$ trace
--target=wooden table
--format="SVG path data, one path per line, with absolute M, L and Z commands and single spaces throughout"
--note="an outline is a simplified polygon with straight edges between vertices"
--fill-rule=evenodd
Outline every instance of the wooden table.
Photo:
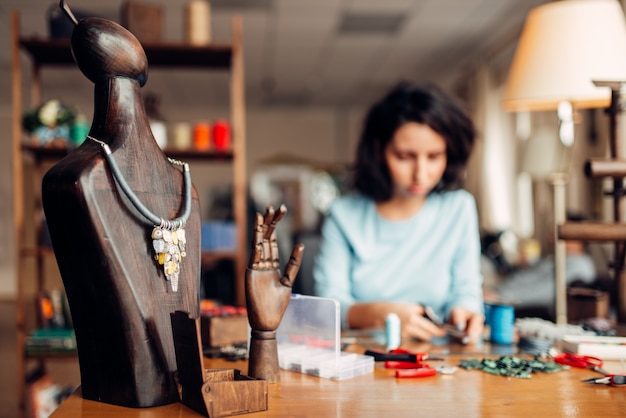
M 528 379 L 510 378 L 492 375 L 479 371 L 458 370 L 455 374 L 411 379 L 396 379 L 393 370 L 384 369 L 383 364 L 377 364 L 374 373 L 341 381 L 333 381 L 281 370 L 281 383 L 269 385 L 268 411 L 242 415 L 246 417 L 365 417 L 406 417 L 413 416 L 436 417 L 482 417 L 499 416 L 532 418 L 543 417 L 623 417 L 626 413 L 626 388 L 582 383 L 583 379 L 600 376 L 594 372 L 576 368 L 551 374 L 537 374 Z M 79 390 L 58 408 L 51 418 L 97 418 L 122 417 L 126 418 L 197 417 L 202 416 L 180 403 L 160 407 L 140 409 L 126 408 L 82 399 Z M 431 354 L 446 358 L 443 364 L 456 366 L 461 359 L 490 357 L 498 358 L 500 353 L 486 346 L 474 348 L 431 348 Z M 238 368 L 247 374 L 247 363 L 205 359 L 206 367 Z M 605 362 L 605 369 L 612 373 L 626 373 L 626 362 Z

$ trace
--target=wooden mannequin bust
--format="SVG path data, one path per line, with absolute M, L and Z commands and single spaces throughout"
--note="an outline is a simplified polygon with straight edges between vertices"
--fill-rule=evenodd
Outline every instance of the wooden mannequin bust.
M 45 174 L 42 189 L 43 205 L 56 257 L 68 298 L 77 340 L 83 398 L 130 407 L 148 407 L 177 402 L 179 398 L 173 376 L 176 364 L 169 313 L 181 310 L 199 317 L 200 243 L 200 220 L 198 197 L 190 182 L 186 183 L 180 168 L 170 163 L 153 139 L 139 90 L 147 81 L 148 65 L 143 48 L 132 34 L 114 22 L 98 18 L 86 18 L 76 23 L 71 42 L 75 61 L 81 70 L 95 85 L 94 116 L 88 139 Z M 105 159 L 103 143 L 107 145 L 123 179 L 137 199 L 152 213 L 165 219 L 180 217 L 186 194 L 191 196 L 190 213 L 186 222 L 186 256 L 181 260 L 177 291 L 166 278 L 163 265 L 156 261 L 151 234 L 154 226 L 132 203 L 112 174 L 111 163 Z

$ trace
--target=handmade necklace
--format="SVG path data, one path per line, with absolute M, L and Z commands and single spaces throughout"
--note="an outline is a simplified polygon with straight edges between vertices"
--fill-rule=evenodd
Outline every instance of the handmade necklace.
M 152 227 L 151 235 L 153 248 L 155 253 L 154 258 L 163 268 L 166 279 L 171 282 L 172 291 L 177 292 L 182 258 L 186 256 L 186 237 L 184 228 L 191 212 L 191 202 L 192 188 L 189 164 L 167 157 L 170 164 L 182 166 L 184 185 L 182 214 L 175 219 L 167 220 L 152 213 L 138 198 L 128 185 L 112 155 L 110 148 L 106 143 L 88 135 L 87 138 L 100 145 L 116 183 L 124 194 L 141 215 L 147 219 L 147 223 Z

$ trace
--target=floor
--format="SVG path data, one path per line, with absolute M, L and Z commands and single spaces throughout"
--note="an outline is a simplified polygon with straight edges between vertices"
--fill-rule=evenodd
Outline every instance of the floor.
M 15 418 L 19 417 L 18 391 L 20 380 L 25 377 L 17 375 L 17 363 L 18 355 L 16 347 L 16 305 L 14 301 L 0 301 L 0 369 L 3 377 L 0 381 L 0 418 Z M 47 370 L 54 379 L 54 383 L 62 387 L 79 385 L 80 377 L 77 359 L 50 361 L 47 365 Z

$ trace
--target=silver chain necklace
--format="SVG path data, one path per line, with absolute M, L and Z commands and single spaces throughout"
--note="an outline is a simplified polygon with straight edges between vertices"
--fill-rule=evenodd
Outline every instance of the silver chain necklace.
M 170 164 L 182 166 L 184 186 L 182 215 L 174 219 L 167 220 L 154 214 L 142 203 L 129 186 L 122 174 L 113 156 L 108 144 L 91 136 L 87 135 L 88 138 L 101 146 L 113 177 L 118 187 L 142 216 L 146 218 L 146 223 L 152 227 L 151 237 L 153 249 L 155 253 L 154 258 L 163 268 L 166 280 L 170 281 L 172 290 L 177 291 L 182 258 L 186 257 L 186 241 L 185 226 L 191 212 L 192 185 L 189 164 L 167 157 Z

